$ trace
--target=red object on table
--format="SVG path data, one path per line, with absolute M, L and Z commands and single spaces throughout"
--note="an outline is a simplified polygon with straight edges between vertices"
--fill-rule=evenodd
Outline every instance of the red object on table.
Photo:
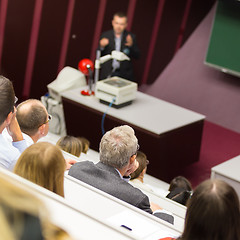
M 89 75 L 89 69 L 93 70 L 92 71 L 94 70 L 94 66 L 93 62 L 89 59 L 81 59 L 83 60 L 79 61 L 78 68 L 81 72 L 87 76 Z

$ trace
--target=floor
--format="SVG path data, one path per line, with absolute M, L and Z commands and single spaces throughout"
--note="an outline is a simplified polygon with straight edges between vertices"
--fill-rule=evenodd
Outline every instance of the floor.
M 236 156 L 240 155 L 240 134 L 215 124 L 208 121 L 205 121 L 202 140 L 202 144 L 199 161 L 184 168 L 181 173 L 187 178 L 188 178 L 194 187 L 204 180 L 210 177 L 212 167 L 217 165 Z

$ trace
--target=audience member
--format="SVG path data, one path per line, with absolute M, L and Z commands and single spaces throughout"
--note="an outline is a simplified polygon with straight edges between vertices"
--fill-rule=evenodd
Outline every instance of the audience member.
M 83 137 L 79 137 L 77 138 L 81 141 L 82 145 L 82 152 L 86 154 L 87 154 L 88 151 L 90 146 L 90 142 L 87 138 Z
M 14 172 L 22 177 L 27 179 L 55 193 L 63 197 L 64 197 L 64 189 L 63 185 L 64 177 L 64 172 L 66 168 L 66 163 L 62 153 L 60 149 L 56 146 L 50 143 L 44 142 L 40 142 L 32 145 L 25 150 L 21 155 L 14 168 Z
M 27 147 L 26 141 L 24 140 L 18 123 L 16 117 L 16 110 L 15 106 L 17 99 L 14 92 L 13 86 L 11 81 L 4 77 L 0 75 L 0 166 L 10 170 L 12 170 L 17 160 L 20 155 Z M 5 128 L 7 129 L 9 135 L 11 136 L 12 142 L 9 142 L 2 133 Z
M 48 219 L 48 213 L 45 207 L 40 200 L 39 200 L 26 191 L 9 182 L 4 176 L 0 176 L 0 220 L 1 224 L 0 225 L 1 239 L 8 240 L 14 240 L 18 239 L 25 240 L 31 239 L 38 240 L 70 240 L 71 238 L 64 230 L 52 224 Z
M 104 134 L 100 143 L 100 161 L 96 164 L 89 161 L 79 162 L 72 166 L 69 171 L 69 175 L 76 178 L 101 190 L 122 200 L 147 212 L 152 214 L 153 212 L 150 205 L 148 197 L 138 189 L 133 187 L 127 182 L 130 178 L 129 175 L 137 169 L 138 165 L 136 159 L 136 154 L 139 147 L 137 139 L 132 128 L 126 125 L 124 126 L 116 127 Z M 161 211 L 159 206 L 157 206 L 158 210 L 153 214 L 163 219 L 172 223 L 174 220 L 172 216 Z M 156 204 L 154 204 L 154 209 L 155 211 Z
M 170 182 L 169 191 L 172 191 L 177 188 L 181 188 L 188 191 L 192 191 L 192 187 L 191 183 L 184 177 L 182 176 L 178 176 L 176 177 Z
M 233 188 L 228 184 L 221 180 L 216 179 L 214 180 L 207 180 L 201 183 L 195 190 L 191 198 L 187 204 L 187 210 L 186 214 L 184 230 L 182 236 L 178 239 L 185 240 L 211 240 L 215 239 L 217 240 L 221 239 L 228 240 L 240 240 L 240 214 L 239 199 L 237 194 Z
M 181 176 L 176 176 L 171 182 L 169 188 L 169 193 L 166 197 L 179 203 L 185 206 L 192 193 L 192 188 L 191 184 L 185 177 Z
M 59 147 L 63 150 L 79 158 L 82 151 L 82 142 L 77 138 L 76 137 L 67 135 L 62 137 L 57 141 L 56 145 Z
M 35 99 L 30 99 L 21 103 L 17 106 L 17 110 L 16 117 L 18 121 L 20 127 L 23 134 L 24 139 L 26 139 L 28 146 L 33 145 L 31 144 L 35 143 L 41 138 L 47 135 L 49 128 L 49 122 L 51 119 L 51 115 L 49 115 L 44 105 L 39 100 Z
M 147 168 L 147 166 L 149 163 L 148 159 L 147 161 L 147 156 L 142 152 L 141 151 L 137 151 L 136 161 L 137 160 L 139 164 L 139 167 L 132 173 L 131 174 L 131 178 L 130 183 L 134 186 L 141 189 L 149 191 L 153 191 L 148 185 L 144 184 L 144 176 L 146 172 Z

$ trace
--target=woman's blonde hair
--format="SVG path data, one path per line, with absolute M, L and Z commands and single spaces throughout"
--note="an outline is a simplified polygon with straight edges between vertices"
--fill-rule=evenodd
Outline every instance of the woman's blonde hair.
M 0 225 L 1 239 L 7 240 L 11 240 L 20 239 L 23 232 L 24 224 L 24 219 L 25 213 L 34 217 L 38 217 L 39 215 L 44 213 L 44 207 L 42 203 L 36 198 L 27 192 L 19 188 L 5 179 L 4 176 L 0 176 L 0 220 L 1 224 Z
M 64 197 L 63 180 L 64 182 L 64 172 L 66 169 L 66 163 L 62 153 L 60 149 L 54 145 L 50 143 L 44 142 L 40 142 L 32 145 L 25 150 L 21 155 L 16 164 L 14 169 L 14 173 L 35 183 L 63 197 Z
M 1 239 L 7 240 L 26 239 L 33 239 L 56 240 L 70 240 L 72 239 L 67 232 L 48 221 L 48 216 L 49 214 L 44 204 L 37 198 L 24 189 L 10 182 L 4 175 L 0 175 L 0 231 Z
M 58 146 L 63 150 L 75 156 L 80 157 L 80 155 L 82 151 L 82 142 L 77 138 L 73 136 L 67 136 L 69 135 L 65 136 L 64 136 L 59 139 L 56 144 Z
M 90 142 L 87 138 L 83 137 L 79 137 L 77 138 L 81 141 L 82 145 L 82 152 L 86 154 L 89 149 L 90 145 Z

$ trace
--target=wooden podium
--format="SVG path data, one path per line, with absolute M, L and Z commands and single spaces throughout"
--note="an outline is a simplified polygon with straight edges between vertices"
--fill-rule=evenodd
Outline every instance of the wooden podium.
M 104 124 L 105 132 L 117 126 L 126 124 L 130 126 L 134 129 L 139 142 L 140 148 L 147 156 L 150 162 L 147 173 L 167 182 L 170 182 L 172 178 L 181 173 L 180 169 L 189 164 L 198 161 L 199 157 L 203 127 L 205 116 L 153 97 L 137 91 L 136 98 L 131 105 L 119 109 L 109 108 Z M 90 148 L 98 151 L 100 141 L 102 136 L 101 127 L 102 116 L 109 106 L 100 103 L 98 99 L 93 96 L 82 96 L 80 93 L 81 89 L 75 89 L 62 93 L 62 99 L 64 111 L 67 133 L 69 135 L 86 137 L 90 142 Z

